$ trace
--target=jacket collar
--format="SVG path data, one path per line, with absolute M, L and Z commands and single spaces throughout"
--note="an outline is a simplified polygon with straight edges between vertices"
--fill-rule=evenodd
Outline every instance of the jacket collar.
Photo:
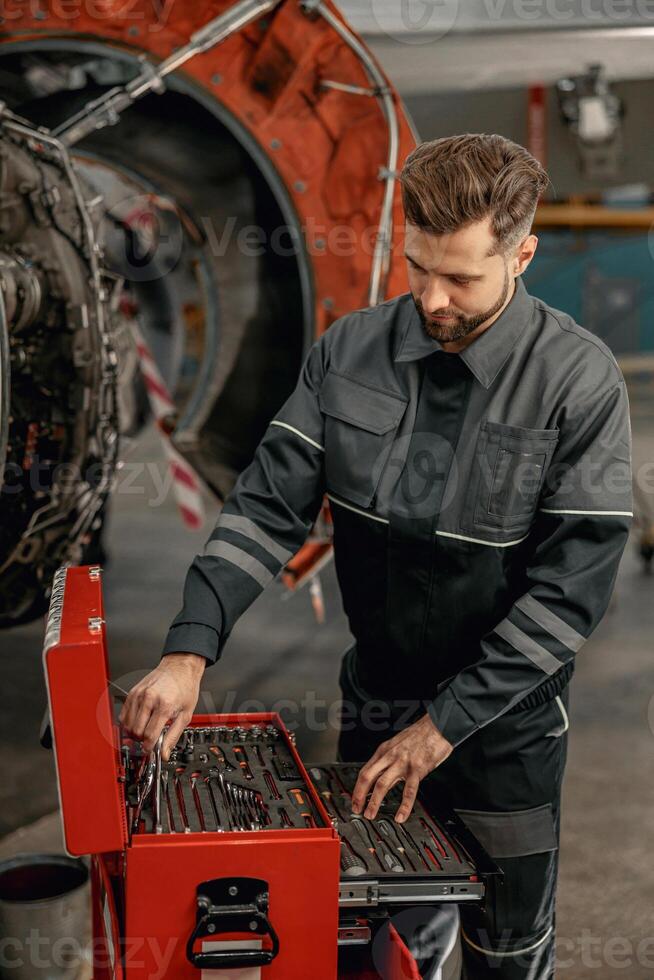
M 533 302 L 525 287 L 521 277 L 516 277 L 514 295 L 497 320 L 459 354 L 461 358 L 484 388 L 489 388 L 511 352 L 520 334 L 531 318 L 533 311 Z M 418 315 L 412 296 L 408 292 L 407 299 L 408 321 L 394 359 L 401 362 L 412 361 L 426 356 L 443 347 L 438 341 L 427 336 Z

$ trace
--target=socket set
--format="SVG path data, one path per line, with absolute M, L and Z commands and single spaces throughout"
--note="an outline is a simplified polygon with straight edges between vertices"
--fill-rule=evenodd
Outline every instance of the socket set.
M 351 796 L 361 768 L 359 764 L 321 764 L 307 766 L 308 773 L 340 839 L 341 886 L 339 903 L 341 907 L 357 907 L 428 900 L 480 901 L 485 893 L 484 876 L 497 873 L 498 869 L 455 813 L 451 810 L 435 813 L 432 808 L 427 811 L 419 795 L 409 817 L 401 824 L 393 819 L 402 799 L 402 783 L 392 788 L 383 801 L 374 820 L 351 813 Z
M 306 784 L 279 729 L 274 725 L 244 725 L 233 726 L 219 725 L 186 728 L 166 763 L 161 754 L 164 732 L 151 754 L 143 754 L 139 744 L 125 741 L 122 747 L 128 809 L 128 823 L 132 833 L 211 833 L 277 830 L 288 828 L 325 827 L 325 823 L 306 790 Z

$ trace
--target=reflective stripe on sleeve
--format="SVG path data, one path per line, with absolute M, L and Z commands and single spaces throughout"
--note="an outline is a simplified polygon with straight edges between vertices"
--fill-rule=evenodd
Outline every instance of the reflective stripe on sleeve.
M 292 557 L 293 553 L 282 547 L 264 531 L 250 519 L 241 515 L 223 513 L 219 516 L 216 526 L 216 530 L 223 528 L 235 531 L 253 540 L 283 565 Z
M 514 605 L 566 647 L 576 653 L 585 641 L 584 637 L 544 605 L 528 594 L 515 601 Z
M 212 540 L 207 543 L 204 552 L 206 556 L 220 557 L 235 565 L 254 579 L 264 588 L 274 578 L 274 574 L 264 564 L 241 549 L 228 542 Z
M 495 627 L 493 631 L 508 642 L 511 646 L 530 660 L 540 669 L 549 675 L 553 674 L 562 667 L 563 663 L 511 622 L 505 619 L 499 625 Z

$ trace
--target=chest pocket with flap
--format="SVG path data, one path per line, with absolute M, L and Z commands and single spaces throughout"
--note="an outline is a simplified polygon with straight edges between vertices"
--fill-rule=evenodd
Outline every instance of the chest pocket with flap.
M 407 400 L 398 394 L 392 394 L 331 370 L 326 375 L 319 393 L 319 406 L 325 417 L 325 471 L 328 490 L 363 507 L 370 505 L 391 447 L 395 433 L 406 408 Z
M 537 429 L 508 425 L 487 419 L 481 424 L 466 502 L 464 520 L 468 528 L 492 528 L 497 530 L 526 531 L 530 526 L 551 459 L 557 444 L 559 435 L 559 429 Z

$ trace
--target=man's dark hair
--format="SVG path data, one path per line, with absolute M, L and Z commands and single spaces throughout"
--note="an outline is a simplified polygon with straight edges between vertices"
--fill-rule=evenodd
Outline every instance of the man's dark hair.
M 448 233 L 489 216 L 496 244 L 493 251 L 509 254 L 530 232 L 538 200 L 550 181 L 541 164 L 522 146 L 497 134 L 463 134 L 435 139 L 418 145 L 407 157 L 399 177 L 406 220 L 426 232 L 437 235 Z

